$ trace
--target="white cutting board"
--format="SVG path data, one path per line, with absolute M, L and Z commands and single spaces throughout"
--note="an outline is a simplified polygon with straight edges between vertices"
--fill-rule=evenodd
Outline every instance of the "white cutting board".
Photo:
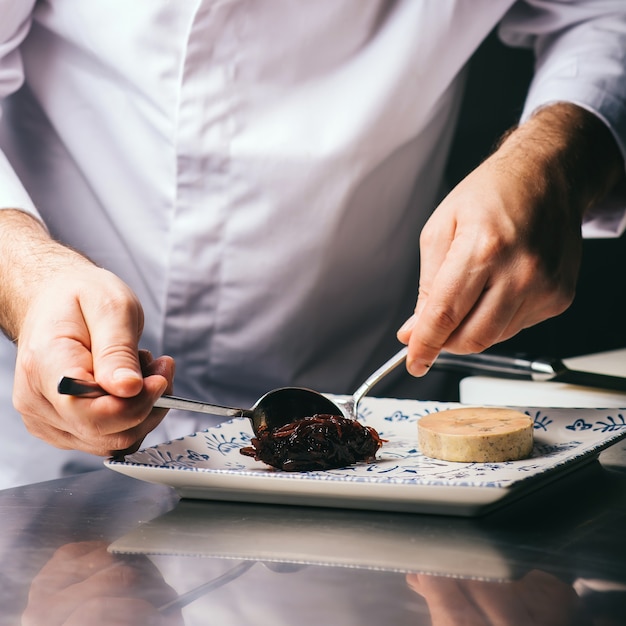
M 585 387 L 557 382 L 540 382 L 504 379 L 484 376 L 469 376 L 460 382 L 460 401 L 465 404 L 478 405 L 538 406 L 561 407 L 580 407 L 585 408 L 626 407 L 626 393 Z M 564 364 L 571 369 L 587 371 L 626 377 L 626 349 L 622 349 L 563 359 Z

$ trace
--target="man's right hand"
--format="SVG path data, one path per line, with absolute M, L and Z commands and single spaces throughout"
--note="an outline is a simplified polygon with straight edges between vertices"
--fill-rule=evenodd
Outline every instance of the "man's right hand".
M 138 344 L 143 328 L 143 312 L 139 301 L 127 285 L 113 274 L 97 266 L 81 255 L 53 241 L 35 219 L 19 211 L 0 210 L 0 253 L 4 259 L 0 273 L 0 323 L 5 333 L 18 344 L 13 400 L 30 433 L 59 448 L 80 450 L 102 456 L 132 452 L 137 449 L 147 434 L 156 427 L 166 414 L 165 410 L 152 408 L 156 399 L 172 387 L 174 364 L 170 357 L 153 358 L 145 352 L 140 360 Z M 111 395 L 94 398 L 80 398 L 58 395 L 57 382 L 65 375 L 95 381 Z

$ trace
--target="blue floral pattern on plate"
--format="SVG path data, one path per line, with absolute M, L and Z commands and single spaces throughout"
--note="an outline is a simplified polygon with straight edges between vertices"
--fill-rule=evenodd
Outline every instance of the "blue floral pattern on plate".
M 532 455 L 528 459 L 499 463 L 452 463 L 425 457 L 418 451 L 416 422 L 424 415 L 459 406 L 454 403 L 445 403 L 377 398 L 363 399 L 359 421 L 375 428 L 386 441 L 373 463 L 361 463 L 340 469 L 299 473 L 281 472 L 240 454 L 240 448 L 250 445 L 252 434 L 248 419 L 235 419 L 179 439 L 143 449 L 121 460 L 109 460 L 104 463 L 112 469 L 146 480 L 168 484 L 184 490 L 187 483 L 211 488 L 216 481 L 222 489 L 227 489 L 230 481 L 239 489 L 249 484 L 258 502 L 258 486 L 252 486 L 256 479 L 263 478 L 274 482 L 263 484 L 263 490 L 280 492 L 287 481 L 299 481 L 298 490 L 305 494 L 310 490 L 319 493 L 321 480 L 325 483 L 321 490 L 332 499 L 334 484 L 363 483 L 382 485 L 391 490 L 406 485 L 509 490 L 520 483 L 545 476 L 598 455 L 601 450 L 626 436 L 626 409 L 521 408 L 534 420 L 535 443 Z M 200 488 L 197 497 L 207 497 Z

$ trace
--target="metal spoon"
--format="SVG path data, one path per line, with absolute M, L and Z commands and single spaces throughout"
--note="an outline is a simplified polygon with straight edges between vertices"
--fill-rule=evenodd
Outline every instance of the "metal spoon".
M 337 400 L 337 403 L 346 417 L 350 417 L 356 419 L 358 416 L 358 406 L 361 400 L 372 388 L 376 384 L 392 371 L 406 359 L 408 348 L 404 347 L 389 359 L 369 376 L 353 394 L 352 397 L 346 400 Z
M 187 592 L 182 594 L 173 600 L 162 605 L 157 609 L 161 613 L 167 613 L 175 610 L 179 610 L 203 596 L 217 589 L 238 578 L 254 565 L 256 561 L 243 561 L 227 571 L 223 574 Z
M 242 561 L 221 575 L 204 583 L 189 591 L 182 594 L 176 598 L 160 606 L 157 610 L 162 613 L 167 613 L 176 610 L 180 610 L 201 597 L 206 595 L 215 590 L 240 577 L 254 565 L 257 561 Z M 264 561 L 263 565 L 272 571 L 278 573 L 295 573 L 307 566 L 294 563 L 265 563 Z
M 246 417 L 250 419 L 254 433 L 258 435 L 259 431 L 266 429 L 273 430 L 295 420 L 319 414 L 342 415 L 355 420 L 358 414 L 358 405 L 360 401 L 373 386 L 405 360 L 407 351 L 405 346 L 373 373 L 354 393 L 351 398 L 334 402 L 319 392 L 304 388 L 294 387 L 278 388 L 267 393 L 258 400 L 251 409 L 246 409 L 222 406 L 174 396 L 164 395 L 157 399 L 154 406 L 160 408 L 171 408 L 228 417 Z M 58 385 L 59 394 L 85 397 L 96 397 L 108 394 L 97 383 L 63 376 Z
M 258 435 L 261 430 L 278 428 L 294 420 L 318 414 L 342 415 L 342 413 L 335 403 L 320 393 L 304 388 L 287 387 L 276 389 L 265 394 L 249 409 L 230 407 L 168 395 L 164 395 L 157 399 L 154 406 L 160 408 L 175 409 L 228 417 L 246 417 L 250 419 L 254 433 Z M 60 394 L 84 397 L 97 397 L 109 394 L 95 382 L 67 377 L 63 377 L 58 384 L 58 390 Z

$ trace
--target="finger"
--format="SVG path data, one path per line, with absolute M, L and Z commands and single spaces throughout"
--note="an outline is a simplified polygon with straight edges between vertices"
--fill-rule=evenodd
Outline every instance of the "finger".
M 143 376 L 146 376 L 146 370 L 154 359 L 152 354 L 149 350 L 143 349 L 138 350 L 138 355 L 140 366 Z
M 135 451 L 148 433 L 157 427 L 167 413 L 167 409 L 152 409 L 152 401 L 145 402 L 143 391 L 140 397 L 127 401 L 110 396 L 92 399 L 64 396 L 59 410 L 64 414 L 63 418 L 52 408 L 46 413 L 24 414 L 23 419 L 27 430 L 33 435 L 44 440 L 60 449 L 74 449 L 100 456 L 115 456 L 122 452 Z M 161 377 L 154 377 L 159 381 L 159 391 L 165 389 L 166 381 Z M 61 422 L 61 426 L 54 425 Z
M 170 357 L 163 357 L 154 361 L 150 368 L 159 373 L 147 376 L 144 380 L 141 392 L 133 398 L 121 398 L 109 395 L 96 398 L 82 398 L 58 394 L 55 383 L 49 393 L 50 401 L 42 393 L 14 394 L 15 404 L 21 414 L 25 425 L 30 433 L 61 449 L 75 449 L 103 456 L 137 447 L 147 434 L 159 424 L 167 413 L 167 409 L 154 409 L 154 402 L 172 386 L 174 364 Z M 80 368 L 70 369 L 70 374 L 81 378 L 91 379 L 92 375 Z
M 66 618 L 73 613 L 76 607 L 89 603 L 90 599 L 102 596 L 122 596 L 128 594 L 128 590 L 136 581 L 137 577 L 132 569 L 125 566 L 106 551 L 106 545 L 101 542 L 86 542 L 64 546 L 57 551 L 35 579 L 30 589 L 26 623 L 40 623 L 36 620 L 42 616 L 38 608 L 46 606 L 46 624 L 63 624 Z
M 92 626 L 109 626 L 113 624 L 117 626 L 137 626 L 138 624 L 154 626 L 173 626 L 173 624 L 182 624 L 182 621 L 172 622 L 169 616 L 165 618 L 150 604 L 140 599 L 130 598 L 108 598 L 104 597 L 90 600 L 87 604 L 80 606 L 68 617 L 62 626 L 84 626 L 88 624 Z
M 445 261 L 457 233 L 457 223 L 453 217 L 447 217 L 446 204 L 445 199 L 441 206 L 426 223 L 420 235 L 420 285 L 430 290 L 434 284 L 434 280 Z
M 548 573 L 538 570 L 532 570 L 516 583 L 518 595 L 531 616 L 529 624 L 562 624 L 583 626 L 584 625 L 591 626 L 593 621 L 587 613 L 579 596 L 571 585 Z
M 411 332 L 415 326 L 428 298 L 438 272 L 445 259 L 454 237 L 455 231 L 455 222 L 451 220 L 436 220 L 434 215 L 424 227 L 420 236 L 420 266 L 419 289 L 417 301 L 413 315 L 402 325 L 397 334 L 397 338 L 401 343 L 408 344 Z
M 91 292 L 81 300 L 81 308 L 90 334 L 94 376 L 97 382 L 109 393 L 121 397 L 131 397 L 136 395 L 142 390 L 143 380 L 138 352 L 138 343 L 143 327 L 143 314 L 140 304 L 132 292 L 123 285 L 116 289 L 108 289 L 103 297 L 99 297 L 100 292 Z
M 153 598 L 155 602 L 165 602 L 176 596 L 176 592 L 166 583 L 157 567 L 144 555 L 132 555 L 121 557 L 111 554 L 108 550 L 108 543 L 101 541 L 86 541 L 66 544 L 57 549 L 51 559 L 44 565 L 31 584 L 30 592 L 31 598 L 44 598 L 56 594 L 87 580 L 98 581 L 102 591 L 113 592 L 117 595 L 123 595 L 131 590 L 134 582 L 138 583 L 135 590 L 145 599 Z M 95 577 L 101 572 L 101 576 Z
M 26 623 L 47 625 L 75 623 L 69 618 L 89 614 L 89 618 L 81 623 L 91 625 L 104 624 L 147 623 L 136 621 L 132 622 L 113 618 L 116 613 L 111 611 L 111 605 L 121 606 L 148 605 L 145 601 L 134 597 L 137 592 L 138 581 L 137 574 L 133 568 L 117 562 L 88 576 L 82 581 L 72 585 L 47 598 L 45 602 L 47 613 L 47 621 L 36 622 L 33 618 Z M 34 601 L 32 607 L 32 617 L 34 617 L 37 605 Z M 104 618 L 106 605 L 109 609 L 106 622 Z M 120 616 L 125 616 L 125 612 L 121 612 Z
M 488 624 L 505 624 L 531 626 L 540 626 L 546 623 L 535 621 L 522 601 L 516 584 L 512 582 L 492 583 L 485 583 L 481 581 L 466 581 L 466 592 L 481 609 L 486 617 Z
M 407 369 L 413 376 L 420 376 L 426 373 L 446 343 L 450 336 L 462 322 L 475 305 L 486 287 L 489 277 L 489 269 L 485 266 L 468 264 L 466 256 L 461 251 L 457 252 L 454 244 L 434 279 L 432 290 L 422 302 L 418 302 L 417 317 L 408 342 Z
M 125 431 L 138 425 L 151 413 L 162 418 L 166 415 L 168 409 L 154 408 L 157 399 L 164 394 L 172 392 L 175 364 L 173 358 L 165 355 L 154 360 L 149 351 L 140 350 L 138 355 L 143 375 L 143 390 L 134 398 L 120 398 L 116 396 L 104 396 L 96 398 L 74 398 L 70 396 L 64 396 L 58 401 L 67 400 L 71 406 L 62 406 L 58 411 L 65 415 L 70 415 L 73 406 L 75 418 L 82 417 L 80 431 L 86 436 L 110 435 L 120 431 Z M 91 379 L 91 375 L 74 374 L 78 378 Z
M 448 338 L 444 345 L 446 351 L 457 354 L 471 354 L 478 353 L 501 341 L 511 327 L 512 321 L 525 306 L 525 300 L 516 300 L 509 292 L 506 282 L 501 282 L 497 285 L 487 288 L 482 292 L 474 306 Z
M 520 331 L 561 313 L 569 306 L 573 297 L 568 289 L 562 289 L 552 281 L 542 279 L 539 271 L 533 269 L 533 263 L 516 263 L 500 271 L 496 278 L 492 277 L 475 305 L 458 327 L 452 332 L 444 347 L 450 352 L 463 354 L 480 352 L 496 343 L 504 341 L 515 335 Z M 520 265 L 527 265 L 522 270 Z
M 173 383 L 175 372 L 175 363 L 172 357 L 164 355 L 160 357 L 142 365 L 142 369 L 144 376 L 160 376 L 166 379 L 168 383 L 164 393 L 172 394 L 173 388 Z
M 406 578 L 407 583 L 411 589 L 421 595 L 427 603 L 430 613 L 432 626 L 483 626 L 490 623 L 486 621 L 483 615 L 466 595 L 461 582 L 454 579 L 442 577 L 418 574 L 409 574 Z
M 156 565 L 146 555 L 124 555 L 126 562 L 137 570 L 141 582 L 137 590 L 137 595 L 155 606 L 161 606 L 178 598 L 178 592 L 165 581 L 162 574 Z M 173 619 L 172 623 L 176 622 L 175 617 L 179 612 L 172 608 L 167 615 Z
M 107 551 L 107 543 L 100 541 L 86 541 L 66 544 L 57 549 L 50 560 L 43 566 L 31 584 L 31 594 L 50 595 L 82 581 L 100 569 L 110 567 L 114 560 L 113 556 Z
M 146 378 L 141 392 L 133 398 L 126 399 L 113 396 L 104 396 L 100 398 L 80 398 L 58 394 L 56 387 L 59 375 L 48 375 L 56 369 L 53 363 L 41 365 L 47 358 L 45 352 L 41 359 L 28 359 L 32 362 L 26 367 L 19 368 L 16 372 L 13 400 L 16 408 L 22 416 L 26 428 L 33 435 L 60 449 L 77 449 L 106 457 L 112 452 L 131 448 L 162 420 L 167 411 L 163 409 L 153 409 L 154 403 L 172 384 L 173 374 L 173 361 L 168 357 L 158 360 L 151 367 L 157 373 Z M 85 352 L 83 348 L 72 350 L 80 344 L 68 340 L 69 349 L 50 350 L 64 357 L 59 361 L 80 362 Z M 92 374 L 82 367 L 69 367 L 63 372 L 79 378 L 92 379 Z M 33 389 L 28 385 L 39 378 L 46 379 Z

